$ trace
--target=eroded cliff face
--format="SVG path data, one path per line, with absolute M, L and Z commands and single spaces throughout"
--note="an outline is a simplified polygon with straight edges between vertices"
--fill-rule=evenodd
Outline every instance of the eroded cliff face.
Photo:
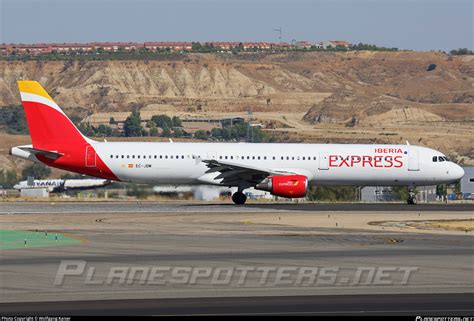
M 417 113 L 432 119 L 426 112 L 435 114 L 444 119 L 454 119 L 466 112 L 471 119 L 474 96 L 473 82 L 474 66 L 474 57 L 450 57 L 440 53 L 392 52 L 356 52 L 350 53 L 292 53 L 273 55 L 234 57 L 218 55 L 192 54 L 180 58 L 151 61 L 42 61 L 14 62 L 0 61 L 0 106 L 19 103 L 15 80 L 20 79 L 34 79 L 40 81 L 63 108 L 73 113 L 79 109 L 99 111 L 128 111 L 132 108 L 145 107 L 151 104 L 170 104 L 183 109 L 204 106 L 210 111 L 242 111 L 250 106 L 258 111 L 309 111 L 305 119 L 310 122 L 331 121 L 345 121 L 355 115 L 360 119 L 388 112 L 395 108 L 410 107 L 425 110 Z M 429 64 L 436 64 L 436 69 L 427 72 Z M 446 106 L 454 108 L 446 110 Z

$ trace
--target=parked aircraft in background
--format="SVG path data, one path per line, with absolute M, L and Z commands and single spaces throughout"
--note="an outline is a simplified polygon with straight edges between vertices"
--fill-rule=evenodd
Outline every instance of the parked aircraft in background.
M 109 185 L 113 182 L 108 179 L 50 179 L 46 180 L 28 180 L 22 181 L 15 185 L 14 184 L 14 189 L 18 190 L 32 188 L 48 188 L 48 191 L 56 193 L 68 191 L 73 190 L 80 190 L 95 189 Z
M 84 136 L 74 125 L 37 81 L 18 81 L 19 87 L 31 138 L 33 144 L 14 147 L 10 150 L 11 155 L 65 170 L 111 180 L 140 183 L 177 185 L 204 184 L 233 187 L 238 187 L 232 198 L 236 204 L 244 204 L 246 200 L 244 190 L 251 187 L 282 197 L 297 198 L 304 197 L 311 185 L 344 185 L 407 186 L 432 185 L 457 181 L 464 175 L 463 169 L 449 160 L 439 151 L 424 147 L 407 145 L 317 144 L 186 143 L 140 142 L 98 142 Z M 407 201 L 410 205 L 416 203 L 416 198 L 412 193 Z

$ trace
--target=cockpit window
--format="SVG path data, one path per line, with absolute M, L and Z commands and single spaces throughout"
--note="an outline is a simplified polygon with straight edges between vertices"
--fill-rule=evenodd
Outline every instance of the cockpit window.
M 432 159 L 433 162 L 445 162 L 445 161 L 449 162 L 450 160 L 445 156 L 433 156 Z

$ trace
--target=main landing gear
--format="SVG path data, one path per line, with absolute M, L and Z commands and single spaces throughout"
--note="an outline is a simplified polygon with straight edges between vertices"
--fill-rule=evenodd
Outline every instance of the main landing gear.
M 240 191 L 236 191 L 232 196 L 232 200 L 235 204 L 240 205 L 244 204 L 245 203 L 247 198 L 245 194 Z
M 412 205 L 416 205 L 417 203 L 416 193 L 415 193 L 413 188 L 409 188 L 408 190 L 409 194 L 408 195 L 407 204 Z

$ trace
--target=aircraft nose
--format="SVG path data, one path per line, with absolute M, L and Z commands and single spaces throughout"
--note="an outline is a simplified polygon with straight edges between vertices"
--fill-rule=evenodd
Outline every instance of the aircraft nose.
M 451 170 L 451 174 L 453 178 L 453 180 L 458 180 L 462 178 L 463 177 L 465 173 L 464 169 L 460 166 L 456 164 L 452 164 L 454 165 L 452 169 Z

